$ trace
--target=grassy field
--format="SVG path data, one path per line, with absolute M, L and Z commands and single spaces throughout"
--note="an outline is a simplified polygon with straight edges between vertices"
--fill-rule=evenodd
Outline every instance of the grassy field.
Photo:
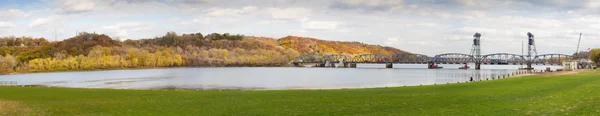
M 162 116 L 179 115 L 301 115 L 452 115 L 593 115 L 600 115 L 600 71 L 586 71 L 578 74 L 551 76 L 547 75 L 530 76 L 489 81 L 456 84 L 413 87 L 380 88 L 368 89 L 320 90 L 308 90 L 238 91 L 181 91 L 159 90 L 121 90 L 99 89 L 50 88 L 36 87 L 0 87 L 0 115 L 136 115 L 158 115 Z

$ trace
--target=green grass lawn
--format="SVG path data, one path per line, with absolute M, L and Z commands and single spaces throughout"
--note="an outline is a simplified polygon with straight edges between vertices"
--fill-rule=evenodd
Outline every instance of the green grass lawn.
M 362 89 L 325 90 L 265 90 L 219 91 L 183 91 L 161 90 L 122 90 L 100 89 L 50 88 L 38 87 L 0 87 L 0 115 L 128 115 L 132 116 L 149 115 L 169 116 L 174 115 L 299 115 L 450 115 L 591 115 L 600 115 L 600 71 L 586 71 L 578 74 L 555 76 L 531 76 L 479 82 L 455 84 L 409 87 Z

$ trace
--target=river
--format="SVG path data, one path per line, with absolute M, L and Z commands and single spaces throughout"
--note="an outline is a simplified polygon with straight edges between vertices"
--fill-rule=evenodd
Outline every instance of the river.
M 122 70 L 93 71 L 37 73 L 8 75 L 0 75 L 0 81 L 8 81 L 15 82 L 19 85 L 36 85 L 81 88 L 104 88 L 127 89 L 229 89 L 237 90 L 242 89 L 274 90 L 291 89 L 330 89 L 353 88 L 365 88 L 384 87 L 407 86 L 442 84 L 468 81 L 472 77 L 476 80 L 483 80 L 508 74 L 515 72 L 519 65 L 482 65 L 482 70 L 466 69 L 468 70 L 458 69 L 459 65 L 445 64 L 441 64 L 445 69 L 427 69 L 426 64 L 394 64 L 394 68 L 387 70 L 383 64 L 358 64 L 358 68 L 315 68 L 293 67 L 242 67 L 194 68 L 172 68 L 150 69 Z M 536 69 L 544 69 L 550 67 L 554 70 L 561 67 L 559 66 L 535 66 Z

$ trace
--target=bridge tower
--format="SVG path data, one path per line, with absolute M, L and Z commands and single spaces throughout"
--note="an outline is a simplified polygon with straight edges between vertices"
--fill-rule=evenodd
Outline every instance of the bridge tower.
M 527 33 L 528 37 L 528 52 L 526 58 L 527 56 L 527 69 L 533 69 L 532 67 L 532 63 L 535 58 L 535 57 L 537 54 L 537 52 L 534 39 L 534 35 L 531 33 L 529 32 Z
M 474 62 L 475 60 L 475 69 L 478 70 L 482 67 L 480 67 L 481 65 L 481 50 L 480 46 L 481 40 L 480 41 L 481 34 L 479 33 L 474 33 L 476 34 L 472 37 L 474 38 L 473 41 L 473 45 L 471 50 L 471 54 L 473 57 Z

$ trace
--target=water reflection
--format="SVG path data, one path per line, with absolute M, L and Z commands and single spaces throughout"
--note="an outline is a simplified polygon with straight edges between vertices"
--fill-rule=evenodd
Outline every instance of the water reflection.
M 459 65 L 440 65 L 446 67 L 443 69 L 427 69 L 426 65 L 418 64 L 394 65 L 394 69 L 386 69 L 384 64 L 359 64 L 357 68 L 307 68 L 285 67 L 276 67 L 268 68 L 264 67 L 246 68 L 178 68 L 156 69 L 124 70 L 100 71 L 70 72 L 38 73 L 31 74 L 5 75 L 0 76 L 0 81 L 15 81 L 22 85 L 40 85 L 66 87 L 89 88 L 112 88 L 135 89 L 328 89 L 351 88 L 362 88 L 423 85 L 440 84 L 463 82 L 469 81 L 472 76 L 474 81 L 487 80 L 500 76 L 514 73 L 519 66 L 482 66 L 483 70 L 463 69 L 458 69 Z M 546 67 L 535 67 L 542 70 Z M 554 69 L 559 67 L 551 67 Z

